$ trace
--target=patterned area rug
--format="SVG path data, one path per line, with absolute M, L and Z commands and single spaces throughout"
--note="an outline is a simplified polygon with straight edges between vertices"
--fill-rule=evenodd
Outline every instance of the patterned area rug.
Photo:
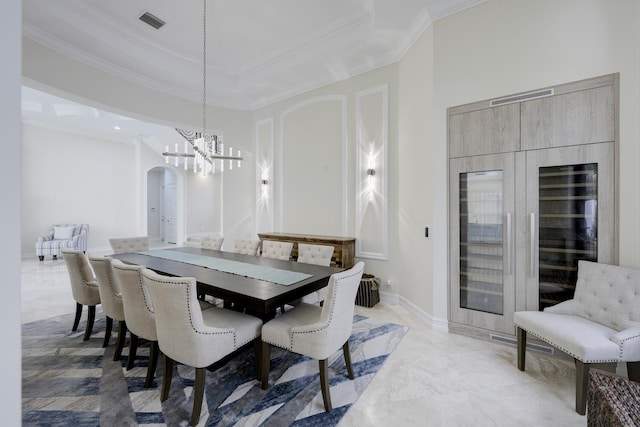
M 69 332 L 73 321 L 72 314 L 22 325 L 22 398 L 23 426 L 188 426 L 192 407 L 193 368 L 176 364 L 169 399 L 160 403 L 163 363 L 160 357 L 153 386 L 147 390 L 143 386 L 148 359 L 148 346 L 142 340 L 133 369 L 126 371 L 128 348 L 124 350 L 120 361 L 112 362 L 116 333 L 112 334 L 110 346 L 105 349 L 101 347 L 104 336 L 105 320 L 99 312 L 90 341 L 83 342 L 84 317 L 77 332 Z M 330 392 L 334 410 L 330 413 L 325 413 L 320 388 L 317 361 L 272 346 L 269 388 L 263 391 L 255 379 L 253 347 L 248 349 L 215 371 L 207 372 L 204 403 L 199 426 L 335 426 L 358 398 L 386 359 L 408 330 L 405 326 L 388 323 L 380 324 L 362 316 L 355 316 L 350 342 L 355 379 L 348 380 L 341 350 L 330 359 Z

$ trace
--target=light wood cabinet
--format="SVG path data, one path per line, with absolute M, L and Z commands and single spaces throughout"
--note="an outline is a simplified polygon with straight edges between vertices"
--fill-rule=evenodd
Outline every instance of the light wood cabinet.
M 487 101 L 450 109 L 449 211 L 450 215 L 449 246 L 450 321 L 453 327 L 462 325 L 514 335 L 513 312 L 520 310 L 538 310 L 573 297 L 577 275 L 577 262 L 581 259 L 610 263 L 617 262 L 616 143 L 617 74 L 553 87 L 555 95 L 512 103 L 518 111 L 517 124 L 495 123 L 508 118 L 503 114 L 491 115 L 486 112 Z M 490 129 L 518 129 L 517 149 L 499 154 L 458 156 L 461 153 L 481 153 L 504 149 L 506 145 L 497 145 Z M 494 122 L 478 124 L 480 139 L 458 137 L 475 133 L 471 125 L 481 117 Z M 466 144 L 472 141 L 482 147 L 460 148 L 461 141 Z
M 614 107 L 615 90 L 613 85 L 599 87 L 530 101 L 522 104 L 522 133 L 521 150 L 527 150 L 613 141 L 615 128 Z
M 520 108 L 518 104 L 512 104 L 488 109 L 488 103 L 484 103 L 485 108 L 478 110 L 466 112 L 455 112 L 449 116 L 449 151 L 450 157 L 458 157 L 519 151 L 520 147 Z

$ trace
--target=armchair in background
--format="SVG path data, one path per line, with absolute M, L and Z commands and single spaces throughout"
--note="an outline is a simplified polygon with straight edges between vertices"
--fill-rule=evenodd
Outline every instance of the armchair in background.
M 40 261 L 43 261 L 45 256 L 52 256 L 54 260 L 61 255 L 62 249 L 75 250 L 85 252 L 87 249 L 89 224 L 56 224 L 50 227 L 48 234 L 39 236 L 35 245 L 36 253 Z

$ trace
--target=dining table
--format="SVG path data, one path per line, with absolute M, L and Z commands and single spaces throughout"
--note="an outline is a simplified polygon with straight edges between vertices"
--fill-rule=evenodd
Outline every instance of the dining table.
M 266 321 L 274 317 L 278 308 L 303 297 L 308 294 L 327 286 L 331 275 L 344 270 L 343 268 L 331 267 L 236 253 L 218 250 L 212 250 L 194 247 L 174 247 L 176 248 L 148 250 L 126 253 L 111 254 L 111 257 L 128 264 L 141 265 L 160 274 L 177 277 L 193 277 L 197 281 L 198 295 L 207 295 L 224 300 L 225 304 L 230 303 L 235 307 L 242 307 L 245 311 Z

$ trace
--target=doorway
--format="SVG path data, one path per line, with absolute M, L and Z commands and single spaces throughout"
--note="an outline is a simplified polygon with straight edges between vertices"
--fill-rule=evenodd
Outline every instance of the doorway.
M 178 244 L 178 230 L 179 230 L 177 194 L 178 186 L 176 173 L 171 169 L 163 167 L 155 167 L 147 172 L 147 234 L 151 240 L 174 244 Z

